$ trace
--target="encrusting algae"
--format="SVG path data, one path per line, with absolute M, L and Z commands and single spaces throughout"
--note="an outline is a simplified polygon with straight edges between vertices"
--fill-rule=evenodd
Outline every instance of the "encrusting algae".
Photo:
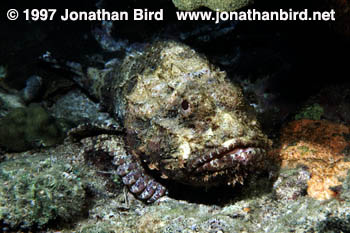
M 342 184 L 342 180 L 346 177 L 347 173 L 350 168 L 349 154 L 348 150 L 350 146 L 349 138 L 350 132 L 350 128 L 344 125 L 333 123 L 323 120 L 314 120 L 302 119 L 304 120 L 293 121 L 282 130 L 280 153 L 282 161 L 282 167 L 294 167 L 298 165 L 303 165 L 307 167 L 311 173 L 311 177 L 308 182 L 308 187 L 307 192 L 309 196 L 319 200 L 326 200 L 337 196 L 337 187 Z

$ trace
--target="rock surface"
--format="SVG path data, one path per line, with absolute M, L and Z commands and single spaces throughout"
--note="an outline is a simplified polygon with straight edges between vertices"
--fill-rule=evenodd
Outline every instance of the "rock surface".
M 74 167 L 73 173 L 79 177 L 79 182 L 86 184 L 85 191 L 88 195 L 84 197 L 88 205 L 77 204 L 75 208 L 83 208 L 82 212 L 87 213 L 82 217 L 69 219 L 70 224 L 63 225 L 56 221 L 55 225 L 42 225 L 46 229 L 42 232 L 153 232 L 282 232 L 290 231 L 301 232 L 313 231 L 318 232 L 346 232 L 350 230 L 348 223 L 350 219 L 348 214 L 350 210 L 350 175 L 349 173 L 341 186 L 339 198 L 324 202 L 316 200 L 300 192 L 306 188 L 305 184 L 308 174 L 304 168 L 298 169 L 293 172 L 288 171 L 280 173 L 279 177 L 272 187 L 267 189 L 267 179 L 257 180 L 252 187 L 247 187 L 240 191 L 237 188 L 235 193 L 226 197 L 216 204 L 197 203 L 184 199 L 179 200 L 172 198 L 164 197 L 152 205 L 147 205 L 136 199 L 133 195 L 124 193 L 120 181 L 113 173 L 113 168 L 109 167 L 110 161 L 104 161 L 102 157 L 89 158 L 81 156 L 79 144 L 66 144 L 55 148 L 42 150 L 41 152 L 27 152 L 16 154 L 6 154 L 6 159 L 23 159 L 23 157 L 44 158 L 37 164 L 31 163 L 29 169 L 34 169 L 42 164 L 48 159 L 52 161 L 48 156 L 53 156 L 59 164 L 72 164 L 63 166 Z M 14 203 L 10 201 L 2 204 L 0 209 L 9 208 L 15 208 Z M 6 232 L 11 230 L 8 224 L 4 224 L 4 216 L 0 224 L 2 230 Z M 75 192 L 74 185 L 67 186 L 66 192 Z M 66 204 L 66 200 L 61 202 L 54 197 L 58 206 Z M 14 180 L 9 179 L 7 186 L 14 185 Z M 57 219 L 56 215 L 50 215 L 52 219 Z M 290 186 L 298 183 L 298 188 Z M 185 196 L 189 197 L 192 193 L 188 192 Z M 217 199 L 218 193 L 212 199 Z M 2 165 L 6 166 L 7 162 Z
M 200 7 L 207 7 L 215 11 L 233 11 L 241 8 L 253 2 L 250 0 L 173 0 L 173 2 L 178 9 L 183 10 L 189 11 L 194 10 Z
M 324 200 L 336 197 L 340 193 L 338 189 L 350 168 L 349 153 L 350 144 L 349 139 L 349 135 L 350 131 L 349 127 L 344 125 L 322 120 L 312 120 L 304 119 L 289 123 L 282 131 L 280 153 L 282 161 L 282 167 L 287 167 L 306 166 L 311 174 L 311 178 L 308 182 L 308 186 L 307 191 L 308 195 L 319 200 Z

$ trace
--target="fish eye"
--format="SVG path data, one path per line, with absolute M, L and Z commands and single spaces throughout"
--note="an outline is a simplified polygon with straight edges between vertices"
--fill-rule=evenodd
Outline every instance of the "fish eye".
M 187 100 L 183 100 L 181 104 L 182 109 L 185 111 L 189 109 L 189 102 Z

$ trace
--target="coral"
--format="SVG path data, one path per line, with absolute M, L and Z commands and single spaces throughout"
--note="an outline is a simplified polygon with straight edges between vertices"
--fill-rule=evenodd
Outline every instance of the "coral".
M 295 116 L 295 120 L 306 119 L 316 120 L 320 120 L 324 112 L 322 106 L 316 103 L 310 106 L 304 108 Z
M 52 220 L 59 220 L 70 221 L 78 216 L 83 212 L 85 196 L 84 185 L 77 174 L 77 169 L 70 164 L 64 163 L 52 158 L 38 157 L 24 159 L 18 159 L 1 163 L 0 172 L 0 220 L 14 229 L 19 227 L 24 228 L 31 228 L 36 227 L 41 228 Z
M 45 110 L 40 105 L 32 104 L 25 108 L 18 108 L 14 109 L 4 117 L 0 119 L 0 146 L 5 148 L 9 151 L 23 151 L 31 148 L 45 146 L 51 146 L 61 142 L 63 138 L 64 134 L 55 120 L 51 118 Z
M 203 6 L 209 8 L 213 10 L 224 11 L 233 11 L 241 8 L 253 2 L 251 1 L 253 0 L 173 0 L 174 5 L 179 9 L 182 10 L 186 10 L 188 11 L 196 9 Z
M 37 152 L 11 153 L 7 156 L 13 158 L 33 156 L 38 157 L 43 155 L 45 159 L 50 155 L 74 165 L 74 172 L 87 186 L 87 205 L 85 215 L 70 224 L 62 224 L 58 221 L 53 220 L 54 225 L 49 224 L 48 227 L 37 232 L 82 232 L 86 233 L 105 232 L 233 232 L 269 232 L 273 233 L 286 232 L 349 232 L 348 228 L 350 204 L 349 197 L 350 175 L 340 189 L 347 193 L 339 199 L 334 199 L 324 202 L 318 201 L 303 195 L 299 196 L 300 191 L 304 190 L 304 179 L 308 172 L 304 168 L 282 171 L 282 181 L 288 181 L 280 183 L 280 191 L 287 190 L 281 186 L 288 187 L 287 192 L 276 199 L 272 193 L 263 191 L 254 187 L 249 191 L 258 193 L 253 196 L 242 194 L 239 186 L 226 197 L 222 197 L 223 192 L 219 189 L 215 189 L 215 193 L 210 198 L 215 204 L 204 204 L 197 199 L 207 195 L 206 191 L 202 191 L 194 197 L 195 202 L 185 201 L 166 197 L 161 199 L 157 204 L 147 205 L 137 200 L 129 193 L 123 193 L 123 188 L 110 186 L 111 182 L 107 177 L 113 172 L 113 167 L 108 159 L 102 167 L 92 166 L 79 155 L 81 145 L 68 143 L 55 147 L 45 148 Z M 0 220 L 0 231 L 15 232 L 11 229 Z M 186 196 L 194 195 L 183 190 L 178 190 Z M 106 157 L 96 155 L 96 159 Z M 261 186 L 267 186 L 266 183 L 261 182 Z M 288 185 L 298 184 L 295 188 Z M 30 160 L 35 164 L 39 161 Z M 22 164 L 17 164 L 20 169 Z M 28 232 L 24 228 L 23 232 Z M 36 232 L 33 228 L 32 232 Z
M 309 120 L 305 119 L 303 120 L 293 121 L 282 130 L 280 153 L 282 161 L 282 167 L 294 167 L 301 164 L 307 167 L 311 174 L 311 178 L 308 182 L 308 187 L 307 191 L 309 196 L 321 200 L 329 199 L 336 196 L 337 192 L 333 188 L 342 184 L 341 180 L 345 177 L 350 166 L 350 162 L 346 161 L 346 154 L 344 154 L 349 145 L 349 139 L 350 127 L 341 124 L 337 124 L 322 120 Z

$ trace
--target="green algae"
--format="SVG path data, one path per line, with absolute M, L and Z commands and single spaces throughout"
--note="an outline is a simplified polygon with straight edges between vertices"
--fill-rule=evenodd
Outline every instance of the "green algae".
M 320 120 L 323 114 L 324 114 L 324 110 L 323 107 L 316 103 L 315 104 L 308 106 L 304 108 L 295 116 L 295 120 L 306 119 L 316 120 Z
M 77 168 L 69 164 L 61 162 L 54 158 L 34 157 L 35 158 L 18 159 L 1 163 L 0 166 L 0 181 L 2 185 L 0 185 L 0 220 L 7 224 L 13 229 L 19 228 L 28 229 L 37 227 L 41 228 L 53 220 L 61 220 L 68 222 L 80 215 L 83 211 L 85 199 L 85 193 L 84 184 L 81 179 Z
M 309 152 L 310 149 L 306 146 L 299 146 L 298 149 L 302 154 L 304 154 L 308 152 Z
M 46 146 L 51 146 L 62 142 L 64 135 L 63 130 L 59 126 L 61 125 L 55 120 L 38 104 L 32 104 L 25 108 L 18 108 L 14 109 L 4 117 L 0 119 L 0 146 L 7 149 L 9 151 L 24 151 L 32 148 Z

